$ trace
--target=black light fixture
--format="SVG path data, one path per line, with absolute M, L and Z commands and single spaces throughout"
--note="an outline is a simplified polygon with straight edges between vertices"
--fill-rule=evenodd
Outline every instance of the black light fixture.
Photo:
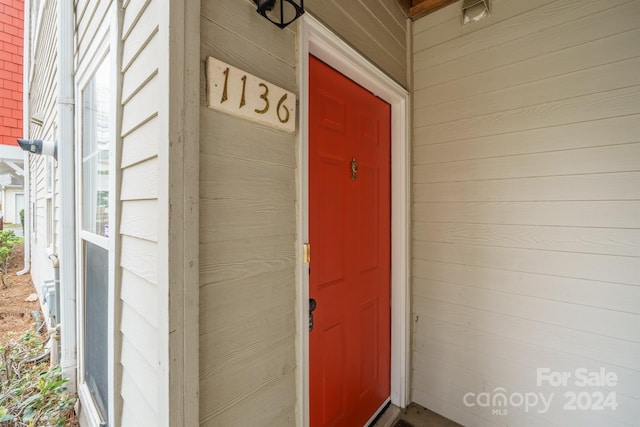
M 253 0 L 257 7 L 257 12 L 277 26 L 282 29 L 292 23 L 304 13 L 304 0 Z

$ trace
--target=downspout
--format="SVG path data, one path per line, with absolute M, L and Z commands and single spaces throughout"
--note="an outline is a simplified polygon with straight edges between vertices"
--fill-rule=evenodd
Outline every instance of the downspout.
M 73 0 L 57 0 L 58 62 L 58 90 L 57 107 L 59 126 L 57 131 L 61 213 L 61 228 L 59 244 L 60 265 L 61 311 L 60 316 L 61 332 L 61 366 L 63 375 L 69 379 L 69 389 L 76 390 L 77 347 L 76 338 L 76 314 L 75 227 L 75 194 L 74 119 L 73 36 L 74 32 L 73 11 Z
M 23 50 L 23 138 L 29 139 L 29 133 L 30 121 L 29 112 L 30 108 L 29 100 L 30 84 L 29 77 L 30 73 L 31 45 L 31 24 L 31 7 L 30 0 L 24 0 L 24 27 Z M 24 237 L 24 268 L 16 273 L 18 276 L 26 274 L 30 271 L 30 259 L 31 255 L 30 248 L 31 239 L 30 228 L 31 219 L 30 164 L 30 156 L 28 152 L 23 152 L 24 164 L 24 190 L 25 198 L 23 231 Z

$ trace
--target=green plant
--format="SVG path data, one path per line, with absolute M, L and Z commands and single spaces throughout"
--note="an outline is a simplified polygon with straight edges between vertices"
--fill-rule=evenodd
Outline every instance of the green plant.
M 0 233 L 0 280 L 3 290 L 7 288 L 5 277 L 8 272 L 10 262 L 13 257 L 13 249 L 14 245 L 20 241 L 20 237 L 16 236 L 12 230 L 2 230 Z
M 55 426 L 63 427 L 72 414 L 75 398 L 67 393 L 66 386 L 67 381 L 62 375 L 59 366 L 49 366 L 43 344 L 33 332 L 26 332 L 17 340 L 12 340 L 5 346 L 0 348 L 1 359 L 0 364 L 0 424 L 15 427 Z
M 24 209 L 21 209 L 19 213 L 20 220 L 23 230 L 24 228 L 24 213 L 25 215 Z

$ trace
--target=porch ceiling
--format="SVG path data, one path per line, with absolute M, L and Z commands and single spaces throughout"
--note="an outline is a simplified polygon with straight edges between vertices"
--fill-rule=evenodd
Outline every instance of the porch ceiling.
M 414 20 L 433 12 L 441 8 L 458 1 L 459 0 L 397 0 L 406 12 L 409 17 Z

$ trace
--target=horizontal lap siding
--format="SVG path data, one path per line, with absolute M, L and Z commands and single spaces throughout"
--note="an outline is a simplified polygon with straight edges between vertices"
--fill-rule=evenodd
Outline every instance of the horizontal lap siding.
M 295 314 L 296 180 L 295 176 L 297 136 L 207 109 L 205 96 L 204 61 L 210 55 L 293 92 L 299 93 L 296 76 L 296 23 L 282 31 L 257 15 L 252 1 L 224 0 L 204 0 L 202 4 L 201 29 L 201 58 L 203 65 L 201 80 L 200 142 L 200 421 L 203 426 L 233 425 L 292 426 L 296 424 L 297 389 L 296 384 L 297 367 L 295 353 L 296 319 Z M 305 3 L 306 11 L 318 18 L 400 83 L 406 84 L 406 23 L 399 6 L 391 0 L 341 2 L 309 1 Z
M 200 166 L 200 423 L 204 426 L 231 425 L 295 425 L 295 296 L 294 265 L 295 243 L 295 177 L 294 172 L 295 136 L 211 110 L 202 104 L 200 114 L 201 131 Z M 285 88 L 297 92 L 295 70 L 295 34 L 289 29 L 281 30 L 261 19 L 250 2 L 224 1 L 203 1 L 201 54 L 203 63 L 207 56 L 213 56 Z
M 99 47 L 100 40 L 99 39 L 102 35 L 100 28 L 104 28 L 104 21 L 109 18 L 107 13 L 113 0 L 101 0 L 99 1 L 89 1 L 84 10 L 80 10 L 75 16 L 76 20 L 75 38 L 76 48 L 75 52 L 76 60 L 76 65 L 91 60 L 90 56 L 95 52 L 95 49 Z
M 307 0 L 304 5 L 308 12 L 328 26 L 374 64 L 403 86 L 407 87 L 407 64 L 406 21 L 398 2 L 394 0 Z
M 476 24 L 460 25 L 460 4 L 455 4 L 414 23 L 414 71 L 413 218 L 412 399 L 461 423 L 487 426 L 508 424 L 633 425 L 640 417 L 640 136 L 640 4 L 636 1 L 494 1 L 492 16 Z M 562 411 L 563 392 L 595 389 L 553 389 L 536 387 L 536 369 L 546 367 L 559 371 L 605 368 L 618 374 L 617 411 Z M 492 391 L 499 386 L 511 391 L 555 392 L 559 396 L 546 414 L 509 407 L 507 416 L 492 415 L 491 408 L 465 407 L 462 398 L 468 392 Z
M 159 224 L 158 215 L 159 170 L 158 155 L 160 136 L 158 113 L 160 91 L 157 74 L 159 66 L 158 17 L 158 7 L 162 2 L 153 0 L 129 2 L 124 9 L 123 22 L 120 37 L 122 41 L 122 125 L 119 131 L 122 143 L 120 200 L 121 204 L 120 232 L 121 236 L 120 266 L 122 270 L 121 291 L 121 316 L 120 327 L 122 344 L 120 358 L 122 367 L 121 396 L 123 401 L 121 419 L 121 426 L 160 425 L 166 421 L 159 418 L 159 413 L 165 410 L 161 406 L 159 388 L 162 383 L 160 369 L 161 352 L 160 341 L 161 319 L 167 315 L 159 312 L 158 266 L 160 262 L 158 255 Z
M 29 117 L 33 117 L 37 113 L 42 116 L 43 122 L 42 127 L 28 122 L 30 139 L 56 140 L 57 107 L 56 102 L 57 96 L 57 35 L 56 31 L 57 9 L 54 3 L 46 4 L 39 26 L 39 36 L 36 43 L 31 44 L 35 47 L 34 57 L 37 58 L 37 63 L 32 65 L 33 72 L 28 73 L 31 77 L 30 86 Z M 33 203 L 31 213 L 34 217 L 34 222 L 30 231 L 35 237 L 32 241 L 31 258 L 31 272 L 34 284 L 40 289 L 43 281 L 53 279 L 52 265 L 48 257 L 47 246 L 46 199 L 47 195 L 46 182 L 46 156 L 30 155 L 30 161 L 29 165 L 31 177 L 30 188 L 24 191 L 30 191 L 30 198 L 25 199 L 25 203 L 35 202 L 35 210 Z M 53 202 L 55 207 L 59 206 L 59 197 L 54 197 Z M 36 10 L 31 12 L 35 21 Z M 55 183 L 57 194 L 58 182 Z

